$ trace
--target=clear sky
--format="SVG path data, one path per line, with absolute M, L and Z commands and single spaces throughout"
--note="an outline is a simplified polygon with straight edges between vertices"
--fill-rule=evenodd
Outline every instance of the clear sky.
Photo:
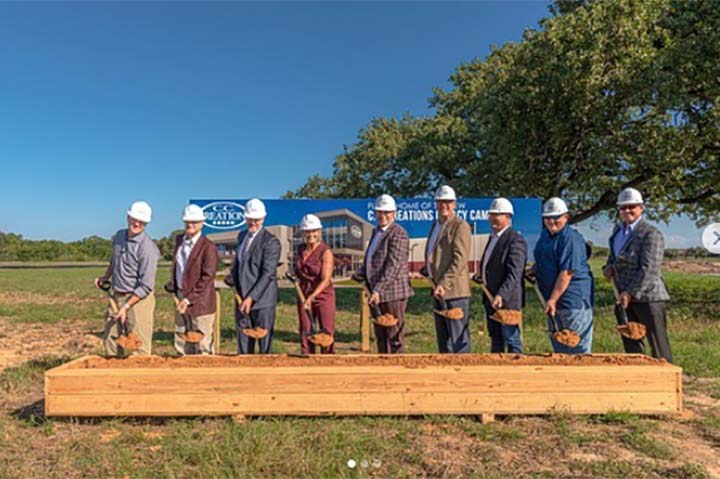
M 434 87 L 448 88 L 448 77 L 459 63 L 487 55 L 491 45 L 520 40 L 522 32 L 547 14 L 547 1 L 526 2 L 396 3 L 374 2 L 328 3 L 56 2 L 0 3 L 0 162 L 2 169 L 0 231 L 21 233 L 28 238 L 78 239 L 95 234 L 107 237 L 124 224 L 125 210 L 134 199 L 146 199 L 154 208 L 154 220 L 148 231 L 158 238 L 181 226 L 179 214 L 189 198 L 277 197 L 302 185 L 311 173 L 330 174 L 334 157 L 355 140 L 358 130 L 376 116 L 429 115 L 427 100 Z M 669 247 L 699 244 L 699 232 L 681 221 L 671 223 Z

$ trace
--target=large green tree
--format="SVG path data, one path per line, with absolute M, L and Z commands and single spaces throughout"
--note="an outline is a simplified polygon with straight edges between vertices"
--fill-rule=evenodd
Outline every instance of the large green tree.
M 426 194 L 444 181 L 456 186 L 462 195 L 561 196 L 568 200 L 576 222 L 613 209 L 616 193 L 626 185 L 642 189 L 649 201 L 649 214 L 665 220 L 672 214 L 685 212 L 701 223 L 711 218 L 720 208 L 720 122 L 717 105 L 720 98 L 720 0 L 624 0 L 587 2 L 566 0 L 551 7 L 551 16 L 541 21 L 539 30 L 528 30 L 521 41 L 496 48 L 484 59 L 460 65 L 451 76 L 452 89 L 435 91 L 430 101 L 436 113 L 426 118 L 375 119 L 359 133 L 358 141 L 336 158 L 332 177 L 311 177 L 305 185 L 287 196 L 302 197 L 344 197 L 373 196 L 383 192 L 409 196 Z

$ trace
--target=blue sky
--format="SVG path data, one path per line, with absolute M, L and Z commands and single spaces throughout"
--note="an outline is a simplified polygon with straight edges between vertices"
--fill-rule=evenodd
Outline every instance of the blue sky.
M 430 113 L 426 102 L 434 87 L 447 87 L 449 75 L 459 63 L 487 55 L 491 45 L 520 40 L 523 31 L 547 14 L 547 2 L 390 3 L 288 3 L 94 2 L 0 3 L 0 159 L 3 174 L 1 231 L 17 232 L 29 238 L 79 239 L 94 234 L 107 237 L 124 224 L 125 208 L 135 199 L 145 199 L 154 207 L 154 220 L 148 231 L 157 238 L 180 226 L 179 213 L 189 198 L 277 197 L 299 186 L 313 173 L 330 174 L 334 157 L 355 140 L 357 133 L 372 117 Z M 670 247 L 699 244 L 699 232 L 679 219 L 667 231 Z

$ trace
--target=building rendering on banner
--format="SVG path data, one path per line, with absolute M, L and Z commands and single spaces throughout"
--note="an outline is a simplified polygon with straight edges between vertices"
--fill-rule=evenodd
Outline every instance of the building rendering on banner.
M 303 215 L 311 213 L 319 217 L 323 225 L 322 234 L 323 241 L 331 248 L 335 256 L 335 268 L 333 276 L 337 279 L 347 278 L 361 265 L 375 225 L 372 199 L 356 200 L 264 200 L 268 211 L 265 227 L 280 239 L 282 247 L 278 275 L 282 277 L 294 260 L 294 255 L 302 238 L 298 224 Z M 223 260 L 229 264 L 235 254 L 238 233 L 245 228 L 243 200 L 190 200 L 203 208 L 205 215 L 204 234 L 215 242 Z M 407 230 L 410 237 L 410 249 L 409 268 L 412 275 L 419 275 L 419 269 L 423 265 L 428 232 L 436 216 L 433 200 L 424 199 L 398 199 L 397 222 Z M 458 216 L 466 220 L 473 231 L 469 266 L 471 273 L 476 271 L 489 236 L 490 228 L 487 219 L 487 210 L 492 198 L 473 198 L 458 200 Z M 540 234 L 540 199 L 511 199 L 515 207 L 513 226 L 524 235 L 531 245 Z

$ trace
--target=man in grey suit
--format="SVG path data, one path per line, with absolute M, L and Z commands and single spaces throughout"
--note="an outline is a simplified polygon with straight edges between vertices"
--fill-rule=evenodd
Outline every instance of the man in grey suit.
M 661 270 L 664 252 L 664 240 L 660 231 L 643 220 L 644 203 L 640 192 L 632 188 L 627 188 L 619 194 L 617 204 L 622 222 L 616 225 L 609 240 L 610 254 L 603 271 L 608 280 L 614 280 L 620 294 L 620 303 L 627 311 L 629 319 L 644 324 L 647 330 L 646 336 L 652 352 L 652 356 L 672 362 L 672 358 L 666 323 L 666 303 L 670 298 L 661 274 Z M 627 353 L 645 353 L 642 339 L 636 340 L 623 337 L 624 348 Z
M 245 218 L 249 229 L 239 234 L 236 258 L 226 282 L 235 289 L 243 300 L 235 312 L 236 327 L 238 340 L 238 354 L 253 354 L 255 350 L 255 342 L 259 343 L 259 354 L 271 354 L 272 341 L 278 292 L 276 272 L 282 247 L 277 237 L 262 227 L 267 213 L 264 205 L 260 199 L 250 199 L 245 206 Z M 257 340 L 246 335 L 243 330 L 258 327 L 267 330 L 267 335 Z

